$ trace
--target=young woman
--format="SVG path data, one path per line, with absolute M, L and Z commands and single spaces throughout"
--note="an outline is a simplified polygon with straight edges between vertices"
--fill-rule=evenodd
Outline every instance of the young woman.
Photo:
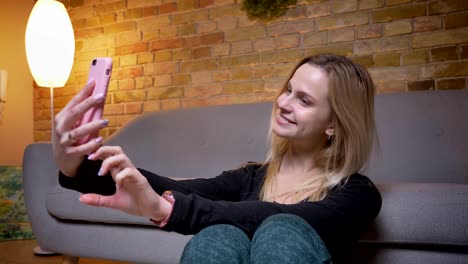
M 186 244 L 180 263 L 296 263 L 339 263 L 344 262 L 358 236 L 374 219 L 380 211 L 381 196 L 369 178 L 358 173 L 365 164 L 370 154 L 375 133 L 374 116 L 374 88 L 370 75 L 363 67 L 344 57 L 330 54 L 309 57 L 299 62 L 286 83 L 279 93 L 271 115 L 271 147 L 264 164 L 248 164 L 241 168 L 224 172 L 216 178 L 175 181 L 135 167 L 119 146 L 102 146 L 102 137 L 81 146 L 76 144 L 77 140 L 106 126 L 107 120 L 96 121 L 77 127 L 73 126 L 86 110 L 103 101 L 102 96 L 88 97 L 94 83 L 89 84 L 55 117 L 56 125 L 54 151 L 55 158 L 60 170 L 59 176 L 61 185 L 84 193 L 79 200 L 90 205 L 114 208 L 135 215 L 148 217 L 163 230 L 174 231 L 184 234 L 197 234 Z

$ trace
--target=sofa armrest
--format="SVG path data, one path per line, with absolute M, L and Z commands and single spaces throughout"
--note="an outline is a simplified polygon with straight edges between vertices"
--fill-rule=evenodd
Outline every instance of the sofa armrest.
M 191 236 L 186 236 L 171 232 L 160 231 L 153 226 L 111 224 L 95 223 L 84 221 L 71 221 L 59 219 L 48 212 L 46 205 L 49 190 L 58 188 L 58 170 L 53 161 L 51 143 L 35 143 L 30 145 L 25 149 L 23 162 L 24 178 L 23 182 L 26 208 L 32 226 L 33 232 L 40 246 L 44 249 L 73 256 L 136 262 L 141 263 L 178 263 L 184 247 Z
M 24 152 L 23 161 L 23 182 L 26 210 L 31 223 L 32 229 L 35 237 L 41 247 L 46 250 L 51 250 L 47 246 L 47 241 L 49 241 L 54 234 L 53 230 L 56 219 L 49 215 L 46 206 L 47 191 L 50 187 L 58 184 L 58 180 L 57 173 L 58 169 L 52 159 L 52 145 L 49 143 L 35 143 L 27 146 Z

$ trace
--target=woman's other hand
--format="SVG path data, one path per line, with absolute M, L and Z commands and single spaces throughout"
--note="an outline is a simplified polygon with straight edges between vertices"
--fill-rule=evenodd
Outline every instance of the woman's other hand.
M 110 172 L 116 184 L 116 193 L 111 196 L 106 196 L 95 194 L 85 194 L 80 196 L 80 201 L 89 205 L 117 209 L 133 215 L 148 217 L 158 221 L 164 219 L 170 214 L 172 205 L 167 200 L 163 198 L 154 191 L 146 179 L 132 163 L 120 147 L 116 146 L 102 146 L 94 153 L 87 158 L 94 160 L 100 159 L 103 160 L 99 175 L 104 175 Z
M 59 169 L 66 175 L 72 177 L 76 174 L 76 170 L 83 159 L 84 155 L 89 154 L 100 146 L 102 141 L 102 137 L 92 140 L 87 143 L 79 146 L 76 142 L 87 135 L 99 130 L 108 124 L 108 120 L 98 120 L 85 124 L 79 125 L 79 121 L 86 111 L 99 104 L 104 100 L 104 95 L 90 96 L 95 86 L 95 81 L 90 81 L 55 117 L 54 121 L 55 125 L 54 129 L 53 148 L 54 159 Z

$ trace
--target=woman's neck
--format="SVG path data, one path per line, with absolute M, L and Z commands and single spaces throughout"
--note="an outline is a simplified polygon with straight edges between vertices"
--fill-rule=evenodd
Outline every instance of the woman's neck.
M 310 154 L 308 155 L 304 153 L 295 153 L 291 151 L 287 151 L 284 156 L 281 162 L 280 171 L 284 173 L 291 174 L 291 173 L 296 174 L 305 174 L 311 171 L 315 168 L 315 159 Z
M 306 173 L 310 172 L 316 168 L 317 164 L 316 165 L 317 158 L 322 150 L 324 146 L 321 146 L 321 144 L 316 144 L 307 146 L 304 144 L 297 143 L 295 144 L 290 144 L 287 151 L 284 156 L 282 160 L 280 170 L 284 172 L 288 171 L 291 172 L 302 173 Z

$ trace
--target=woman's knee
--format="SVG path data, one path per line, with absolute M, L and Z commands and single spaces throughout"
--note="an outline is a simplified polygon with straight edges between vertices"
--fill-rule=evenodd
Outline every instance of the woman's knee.
M 182 255 L 180 263 L 247 263 L 249 258 L 250 250 L 250 241 L 247 235 L 240 229 L 231 225 L 213 225 L 202 230 L 189 241 L 185 247 Z
M 303 219 L 297 216 L 289 214 L 278 214 L 265 219 L 255 232 L 252 242 L 251 258 L 254 263 L 267 263 L 274 260 L 282 261 L 300 261 L 300 263 L 326 263 L 331 258 L 321 238 L 312 227 Z M 264 252 L 272 252 L 267 254 Z
M 316 237 L 320 238 L 312 227 L 302 218 L 298 216 L 290 214 L 276 214 L 265 219 L 262 223 L 258 228 L 255 234 L 263 234 L 264 231 L 268 234 L 280 234 L 283 238 L 285 234 L 288 235 L 307 234 Z

